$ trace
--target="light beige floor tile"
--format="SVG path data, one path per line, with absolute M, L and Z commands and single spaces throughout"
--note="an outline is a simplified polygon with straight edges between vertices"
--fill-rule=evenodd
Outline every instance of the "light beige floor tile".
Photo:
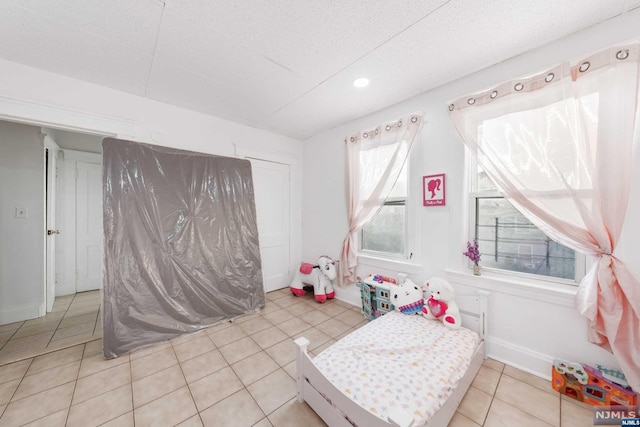
M 49 353 L 36 357 L 28 370 L 26 376 L 30 375 L 49 369 L 53 368 L 72 362 L 81 360 L 84 349 L 84 345 L 80 345 Z
M 179 363 L 171 346 L 158 352 L 153 353 L 145 357 L 137 359 L 131 361 L 132 377 L 134 381 Z
M 293 318 L 278 324 L 277 327 L 279 328 L 288 335 L 292 337 L 312 327 L 313 326 L 299 318 Z
M 207 334 L 202 334 L 200 338 L 195 339 L 175 345 L 174 348 L 175 353 L 179 361 L 182 362 L 213 350 L 216 348 Z
M 28 347 L 10 352 L 6 352 L 0 351 L 0 366 L 20 361 L 22 361 L 37 355 L 46 353 L 46 347 L 40 346 L 31 348 Z
M 326 425 L 318 415 L 305 403 L 299 403 L 295 398 L 292 399 L 268 416 L 269 420 L 274 427 L 298 427 L 302 426 L 307 427 L 326 427 Z
M 352 327 L 338 320 L 334 319 L 331 319 L 327 321 L 315 326 L 320 330 L 333 338 L 335 338 L 339 335 L 344 333 L 350 330 Z
M 9 331 L 5 332 L 0 332 L 0 348 L 2 348 L 3 344 L 9 340 L 15 333 L 15 331 Z
M 187 385 L 181 369 L 179 364 L 145 377 L 132 383 L 133 393 L 134 408 L 137 408 Z
M 281 369 L 283 369 L 293 378 L 291 379 L 297 380 L 297 362 L 294 360 L 286 365 Z
M 247 314 L 246 314 L 233 319 L 233 322 L 237 325 L 259 318 L 261 316 L 259 312 L 255 312 Z
M 547 423 L 508 404 L 498 399 L 494 399 L 488 414 L 484 427 L 509 427 L 516 426 L 539 427 L 550 427 L 550 424 Z
M 594 421 L 594 412 L 593 407 L 586 408 L 575 403 L 582 403 L 580 402 L 574 403 L 568 400 L 561 400 L 561 416 L 560 425 L 563 427 L 579 427 L 592 426 Z
M 336 343 L 337 341 L 333 339 L 330 340 L 314 349 L 313 348 L 313 353 L 317 355 L 318 355 L 323 351 L 328 348 L 332 345 Z
M 288 338 L 288 335 L 286 334 L 276 326 L 272 326 L 264 330 L 251 335 L 251 337 L 260 347 L 264 349 L 270 347 L 279 342 L 283 340 Z
M 277 325 L 283 322 L 294 318 L 295 316 L 286 310 L 281 309 L 279 310 L 264 314 L 263 317 L 272 323 L 272 324 Z
M 120 416 L 132 410 L 132 397 L 130 385 L 126 385 L 97 396 L 76 405 L 71 406 L 67 423 L 67 427 L 87 427 L 100 425 L 104 423 Z
M 203 330 L 188 333 L 184 333 L 184 334 L 170 340 L 171 344 L 175 347 L 179 345 L 193 340 L 198 339 L 203 337 L 203 335 L 206 335 L 204 328 Z
M 448 425 L 448 427 L 480 427 L 480 425 L 472 421 L 468 418 L 458 412 L 456 412 Z
M 187 387 L 184 387 L 149 403 L 139 408 L 135 409 L 134 413 L 135 423 L 136 427 L 152 427 L 164 425 L 174 426 L 188 419 L 197 413 L 196 408 Z
M 200 414 L 197 414 L 186 420 L 177 425 L 176 427 L 203 427 L 203 424 L 201 420 Z
M 205 332 L 210 335 L 216 332 L 227 328 L 234 325 L 233 324 L 230 320 L 226 320 L 221 322 L 220 322 L 205 329 Z
M 302 303 L 305 301 L 304 299 L 297 297 L 292 294 L 289 294 L 281 298 L 271 301 L 276 305 L 277 305 L 286 309 L 294 305 Z
M 588 404 L 584 402 L 578 401 L 563 394 L 560 394 L 561 404 L 562 402 L 563 401 L 567 401 L 584 409 L 591 410 L 593 410 L 593 406 Z
M 260 420 L 265 416 L 261 410 L 247 391 L 244 389 L 221 401 L 200 413 L 200 415 L 205 427 L 250 427 Z
M 164 342 L 153 344 L 134 351 L 130 353 L 130 357 L 132 361 L 144 357 L 148 356 L 152 354 L 168 348 L 172 346 L 171 341 L 164 341 Z
M 189 386 L 197 407 L 200 412 L 219 401 L 240 390 L 244 387 L 241 382 L 230 367 L 226 367 L 193 383 Z
M 274 326 L 273 324 L 261 316 L 238 325 L 247 335 L 252 335 L 256 333 L 271 327 Z
M 72 403 L 74 405 L 92 398 L 112 390 L 131 383 L 131 376 L 129 364 L 122 364 L 82 378 L 78 379 Z
M 91 356 L 82 360 L 79 374 L 79 378 L 81 378 L 115 366 L 129 362 L 129 355 L 120 356 L 116 358 L 110 359 L 105 359 L 102 354 L 96 354 L 98 355 Z
M 59 312 L 57 313 L 49 313 L 45 316 L 32 319 L 30 319 L 24 322 L 24 326 L 28 326 L 37 324 L 48 323 L 56 320 L 59 321 L 63 318 L 64 314 L 64 312 Z
M 522 411 L 537 417 L 554 426 L 558 426 L 560 417 L 560 398 L 558 394 L 550 394 L 524 382 L 515 379 L 503 373 L 496 392 L 495 397 L 513 406 Z
M 0 405 L 8 404 L 17 389 L 22 379 L 16 379 L 11 381 L 5 382 L 0 384 Z
M 70 307 L 65 314 L 64 318 L 68 318 L 80 316 L 88 314 L 95 314 L 97 317 L 99 305 L 91 304 L 93 305 L 89 305 L 76 308 Z
M 183 373 L 188 383 L 190 384 L 199 379 L 228 366 L 227 362 L 218 350 L 214 350 L 209 352 L 188 360 L 181 363 Z
M 309 340 L 310 342 L 308 349 L 313 350 L 333 339 L 331 337 L 323 332 L 319 329 L 315 327 L 312 327 L 308 329 L 293 336 L 294 340 L 300 337 L 303 337 Z
M 304 314 L 304 320 L 308 323 L 312 325 L 317 325 L 326 321 L 330 319 L 330 317 L 324 313 L 320 311 L 316 310 L 311 310 Z
M 336 319 L 352 327 L 353 327 L 360 323 L 364 320 L 364 316 L 360 313 L 356 313 L 350 310 L 347 310 L 335 316 Z
M 235 325 L 228 326 L 229 327 L 209 333 L 210 336 L 215 345 L 219 348 L 223 346 L 241 339 L 247 337 L 247 335 L 240 327 Z
M 92 313 L 84 315 L 73 317 L 63 318 L 58 327 L 63 328 L 74 326 L 80 324 L 87 323 L 91 323 L 95 324 L 97 320 L 97 313 Z
M 101 425 L 101 427 L 134 427 L 134 415 L 133 411 L 130 411 Z
M 25 425 L 24 427 L 63 427 L 65 426 L 69 409 L 66 408 L 62 410 L 37 420 Z
M 557 392 L 553 389 L 550 381 L 532 374 L 525 372 L 521 370 L 508 365 L 505 365 L 503 372 L 503 375 L 507 375 L 522 382 L 526 383 L 555 396 L 557 395 Z
M 86 358 L 97 355 L 102 355 L 103 351 L 103 343 L 102 339 L 98 339 L 86 343 L 84 348 L 84 352 L 82 356 L 84 358 Z
M 247 337 L 218 348 L 229 364 L 233 364 L 251 355 L 261 351 L 261 348 L 249 337 Z
M 7 407 L 0 421 L 0 426 L 19 426 L 39 419 L 67 408 L 70 405 L 74 387 L 74 383 L 68 383 L 45 391 L 11 403 Z
M 488 358 L 483 361 L 483 366 L 490 368 L 501 373 L 502 373 L 505 366 L 505 364 L 503 363 L 490 358 Z
M 269 419 L 265 417 L 257 423 L 252 426 L 253 427 L 273 427 L 273 426 L 269 420 Z
M 80 361 L 76 361 L 65 365 L 50 369 L 28 376 L 24 377 L 20 385 L 11 400 L 15 401 L 61 385 L 76 380 L 80 365 Z
M 22 338 L 56 330 L 58 326 L 59 321 L 54 321 L 50 322 L 42 323 L 28 326 L 23 326 L 13 334 L 12 339 Z
M 14 332 L 18 330 L 23 324 L 25 322 L 19 321 L 21 322 L 16 322 L 8 324 L 0 325 L 0 333 L 9 332 Z
M 58 328 L 52 338 L 52 341 L 54 341 L 79 335 L 93 332 L 95 326 L 95 322 L 87 322 L 85 323 L 77 324 L 73 326 L 62 328 Z
M 338 315 L 342 313 L 347 310 L 347 308 L 336 304 L 334 304 L 330 301 L 327 302 L 317 309 L 330 317 L 334 318 Z
M 263 309 L 261 311 L 261 315 L 263 315 L 276 311 L 281 310 L 281 307 L 269 302 L 267 302 L 267 303 Z
M 295 359 L 296 355 L 295 351 L 295 347 L 293 339 L 288 339 L 278 343 L 271 347 L 270 347 L 265 350 L 273 360 L 281 366 L 283 366 L 289 363 Z
M 50 331 L 16 339 L 13 339 L 7 342 L 0 352 L 5 354 L 20 351 L 26 349 L 35 349 L 39 350 L 45 348 L 49 342 L 55 331 Z
M 265 414 L 269 414 L 292 398 L 297 395 L 296 383 L 284 370 L 280 369 L 274 372 L 250 385 L 246 388 L 251 394 Z
M 281 367 L 271 359 L 265 351 L 261 351 L 240 361 L 233 365 L 232 366 L 233 370 L 245 386 L 246 386 L 254 382 Z
M 0 366 L 0 384 L 11 381 L 16 379 L 20 379 L 24 376 L 33 360 L 34 359 L 28 359 L 21 361 L 6 365 Z
M 303 304 L 297 304 L 286 308 L 287 311 L 295 316 L 298 316 L 304 318 L 304 316 L 309 310 L 307 305 Z
M 90 331 L 88 332 L 56 340 L 52 340 L 47 346 L 47 351 L 52 351 L 60 349 L 67 348 L 70 346 L 77 345 L 95 340 L 96 336 Z
M 482 366 L 478 372 L 472 383 L 473 386 L 491 395 L 495 393 L 498 383 L 500 379 L 500 373 L 494 370 L 484 366 Z
M 470 387 L 458 407 L 457 411 L 478 424 L 483 425 L 485 419 L 492 401 L 492 396 L 474 387 Z

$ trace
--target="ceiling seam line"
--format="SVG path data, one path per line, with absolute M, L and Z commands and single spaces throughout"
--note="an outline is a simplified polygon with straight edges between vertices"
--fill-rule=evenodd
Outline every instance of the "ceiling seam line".
M 151 76 L 153 71 L 156 60 L 159 39 L 162 26 L 166 12 L 168 7 L 166 2 L 162 0 L 162 11 L 158 26 L 157 32 L 152 53 L 151 63 L 148 70 L 145 87 L 144 96 L 145 98 L 149 98 L 149 93 Z

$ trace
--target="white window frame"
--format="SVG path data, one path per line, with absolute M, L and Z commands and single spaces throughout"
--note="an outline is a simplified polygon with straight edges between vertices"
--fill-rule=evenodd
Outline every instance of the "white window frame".
M 476 218 L 477 214 L 476 210 L 478 198 L 505 198 L 496 190 L 492 190 L 474 191 L 477 187 L 478 169 L 477 161 L 470 154 L 467 149 L 464 156 L 467 158 L 468 190 L 468 240 L 471 241 L 475 238 L 476 222 Z M 587 269 L 592 261 L 588 261 L 585 255 L 575 251 L 575 275 L 574 279 L 567 279 L 508 270 L 492 267 L 482 267 L 482 269 L 495 275 L 517 277 L 535 281 L 556 283 L 566 285 L 578 286 L 582 279 L 586 275 Z M 467 262 L 467 269 L 473 269 L 471 262 Z

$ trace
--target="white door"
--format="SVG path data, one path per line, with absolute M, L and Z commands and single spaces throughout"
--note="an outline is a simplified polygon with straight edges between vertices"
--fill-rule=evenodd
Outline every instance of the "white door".
M 45 146 L 45 160 L 46 164 L 45 171 L 46 175 L 45 179 L 46 209 L 46 263 L 45 284 L 46 306 L 46 312 L 51 312 L 55 298 L 56 274 L 55 263 L 56 243 L 56 237 L 59 232 L 56 227 L 56 210 L 57 166 L 56 160 L 59 148 L 47 135 L 44 140 Z
M 252 165 L 254 188 L 263 276 L 265 292 L 271 291 L 289 286 L 289 282 L 290 195 L 289 183 L 290 167 L 286 164 L 254 159 L 249 159 Z
M 77 161 L 77 191 L 76 208 L 77 222 L 76 226 L 77 258 L 77 277 L 76 288 L 78 292 L 100 289 L 102 285 L 103 222 L 102 205 L 103 190 L 102 179 L 102 164 L 81 162 Z

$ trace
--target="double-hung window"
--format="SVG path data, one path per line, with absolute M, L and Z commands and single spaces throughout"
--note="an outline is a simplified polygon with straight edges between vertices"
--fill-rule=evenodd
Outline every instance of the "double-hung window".
M 501 196 L 491 181 L 476 163 L 472 161 L 470 166 L 471 170 L 471 188 L 469 204 L 470 210 L 470 239 L 476 239 L 480 250 L 482 267 L 497 271 L 522 273 L 572 283 L 579 281 L 585 274 L 585 257 L 571 249 L 552 240 L 514 208 L 509 202 Z
M 359 237 L 360 244 L 359 249 L 361 253 L 389 258 L 406 259 L 410 256 L 408 248 L 408 226 L 409 222 L 408 195 L 408 159 L 384 204 L 373 219 L 361 229 Z

